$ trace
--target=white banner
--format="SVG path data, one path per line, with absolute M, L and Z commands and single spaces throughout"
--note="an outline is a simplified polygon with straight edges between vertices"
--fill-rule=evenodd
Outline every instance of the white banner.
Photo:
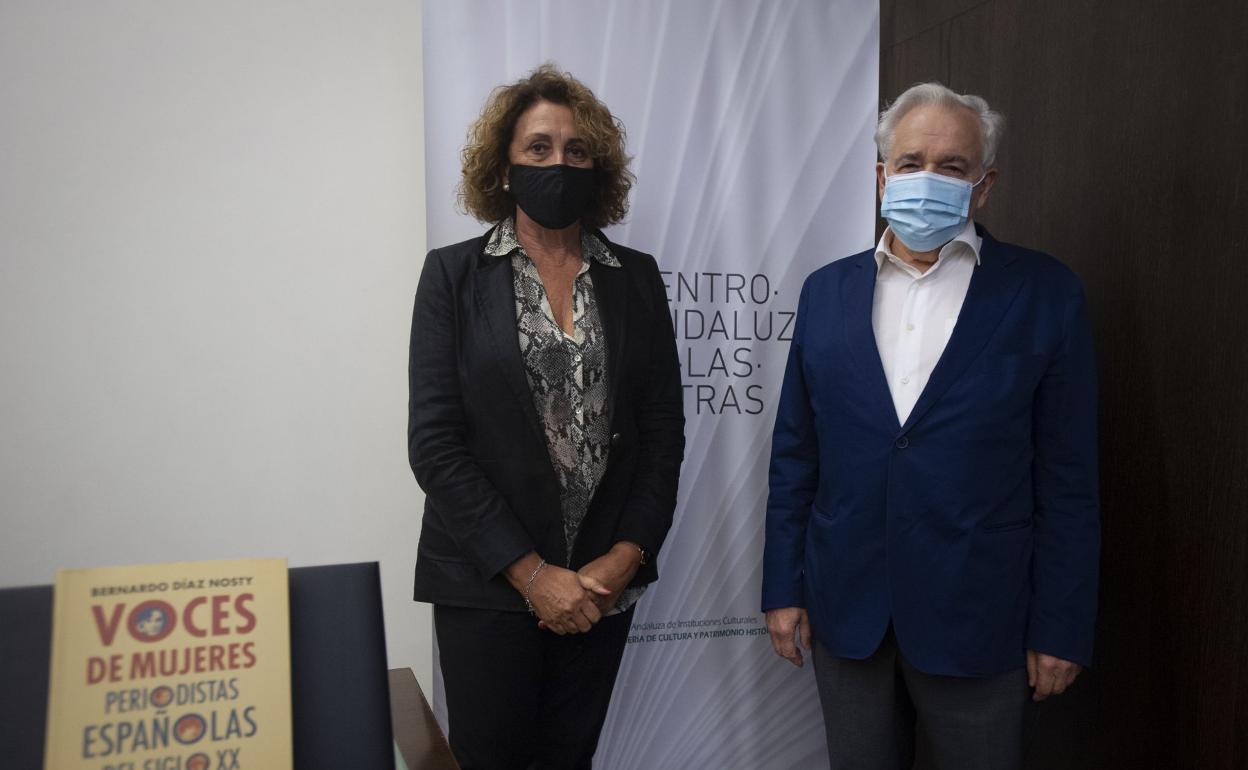
M 759 610 L 764 509 L 769 440 L 801 282 L 814 268 L 871 246 L 874 222 L 873 127 L 878 104 L 879 9 L 876 0 L 544 0 L 428 0 L 424 8 L 426 163 L 429 245 L 440 246 L 478 235 L 485 227 L 453 209 L 461 146 L 489 91 L 550 59 L 588 84 L 626 126 L 636 177 L 629 221 L 608 231 L 613 240 L 655 255 L 666 277 L 682 362 L 688 441 L 674 526 L 659 559 L 660 580 L 640 601 L 595 765 L 612 770 L 667 768 L 813 769 L 826 764 L 822 723 L 810 667 L 795 669 L 772 653 Z

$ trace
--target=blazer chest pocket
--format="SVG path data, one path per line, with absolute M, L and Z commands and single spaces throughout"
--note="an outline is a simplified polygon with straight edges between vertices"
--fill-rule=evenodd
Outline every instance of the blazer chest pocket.
M 987 356 L 985 363 L 985 368 L 992 371 L 1041 371 L 1048 366 L 1049 356 L 1044 353 L 1001 353 Z
M 1024 395 L 1030 396 L 1040 381 L 1049 362 L 1049 357 L 1041 353 L 987 355 L 976 369 L 975 384 L 985 392 L 1005 397 Z
M 1032 522 L 1032 516 L 1027 517 L 981 525 L 981 530 L 986 533 L 992 534 L 1008 532 L 1023 529 L 1031 526 Z

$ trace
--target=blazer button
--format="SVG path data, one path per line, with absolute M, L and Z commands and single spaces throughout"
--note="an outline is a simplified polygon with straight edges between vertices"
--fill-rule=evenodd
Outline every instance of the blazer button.
M 900 449 L 906 449 L 909 445 L 909 441 L 907 436 L 903 436 L 896 440 L 895 446 Z
M 616 432 L 611 435 L 610 440 L 610 446 L 614 447 L 618 447 L 622 441 L 622 437 L 620 433 Z

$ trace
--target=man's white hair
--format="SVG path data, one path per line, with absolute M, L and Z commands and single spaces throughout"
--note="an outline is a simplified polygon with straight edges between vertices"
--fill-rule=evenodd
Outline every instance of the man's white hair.
M 907 89 L 880 114 L 874 138 L 882 160 L 888 159 L 896 127 L 904 115 L 916 107 L 930 105 L 937 105 L 954 108 L 959 107 L 971 110 L 978 116 L 981 128 L 983 168 L 988 169 L 995 165 L 996 157 L 1005 122 L 1004 116 L 992 110 L 982 97 L 969 94 L 959 94 L 937 82 L 928 82 L 914 85 Z

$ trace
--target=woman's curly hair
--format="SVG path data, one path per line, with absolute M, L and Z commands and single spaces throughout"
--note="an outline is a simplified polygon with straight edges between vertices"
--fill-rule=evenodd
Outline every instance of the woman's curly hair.
M 456 194 L 462 209 L 482 222 L 495 223 L 515 214 L 515 201 L 501 186 L 509 164 L 508 151 L 519 116 L 537 101 L 544 100 L 571 108 L 576 127 L 593 160 L 596 177 L 594 199 L 582 219 L 585 225 L 598 229 L 623 220 L 628 210 L 628 195 L 635 178 L 627 167 L 632 158 L 625 153 L 625 131 L 623 125 L 582 82 L 548 62 L 515 83 L 494 88 L 479 117 L 469 128 L 466 144 L 461 154 L 462 178 Z

